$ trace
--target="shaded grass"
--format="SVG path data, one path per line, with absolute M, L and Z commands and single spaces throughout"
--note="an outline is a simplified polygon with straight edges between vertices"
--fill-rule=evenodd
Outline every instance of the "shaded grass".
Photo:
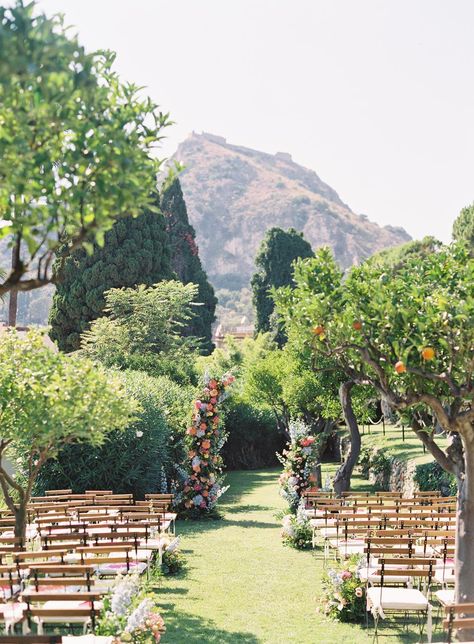
M 388 456 L 395 456 L 402 461 L 413 461 L 417 464 L 427 463 L 434 460 L 430 453 L 423 451 L 423 446 L 421 442 L 409 427 L 405 426 L 405 439 L 403 435 L 402 427 L 389 424 L 386 425 L 384 436 L 382 424 L 379 425 L 372 425 L 369 430 L 366 425 L 362 439 L 362 448 L 369 448 L 374 447 L 385 450 Z M 440 447 L 444 449 L 447 445 L 447 439 L 443 436 L 435 438 Z
M 372 640 L 372 630 L 368 633 L 363 626 L 331 622 L 318 612 L 320 587 L 323 564 L 321 551 L 297 551 L 281 546 L 280 526 L 273 515 L 284 508 L 284 502 L 278 495 L 277 481 L 279 470 L 231 472 L 226 480 L 231 486 L 221 505 L 223 520 L 212 522 L 178 522 L 177 531 L 182 537 L 182 545 L 188 559 L 186 571 L 175 577 L 165 578 L 157 589 L 159 601 L 167 626 L 163 644 L 192 644 L 223 643 L 313 644 L 360 643 Z M 408 637 L 401 629 L 391 627 L 385 633 L 392 635 L 386 642 L 418 642 L 416 629 L 412 628 Z M 368 483 L 355 476 L 354 489 L 360 489 Z M 333 470 L 337 465 L 328 465 L 322 470 Z

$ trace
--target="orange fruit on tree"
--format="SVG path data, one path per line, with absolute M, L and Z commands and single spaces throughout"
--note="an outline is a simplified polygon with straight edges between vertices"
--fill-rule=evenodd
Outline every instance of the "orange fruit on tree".
M 405 373 L 407 371 L 406 366 L 403 361 L 398 361 L 395 365 L 395 371 L 399 374 Z
M 424 360 L 426 361 L 430 361 L 434 359 L 435 355 L 435 350 L 431 347 L 426 347 L 422 350 L 421 354 Z
M 313 328 L 313 333 L 316 335 L 320 335 L 324 332 L 324 328 L 322 325 L 318 325 L 314 327 Z

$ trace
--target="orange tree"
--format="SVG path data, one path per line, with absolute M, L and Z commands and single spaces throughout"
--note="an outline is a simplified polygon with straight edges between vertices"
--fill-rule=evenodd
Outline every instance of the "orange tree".
M 0 450 L 0 488 L 7 506 L 15 518 L 15 536 L 24 541 L 26 532 L 27 509 L 35 482 L 44 463 L 56 457 L 61 448 L 72 443 L 86 443 L 92 446 L 102 446 L 110 432 L 126 428 L 134 419 L 139 406 L 126 392 L 120 380 L 88 360 L 74 356 L 68 356 L 54 351 L 45 345 L 43 336 L 37 331 L 29 331 L 24 337 L 14 330 L 3 334 L 0 344 L 0 415 L 1 427 Z M 19 475 L 13 474 L 7 462 L 21 463 Z
M 450 437 L 449 446 L 443 450 L 437 442 L 435 432 L 413 421 L 413 430 L 442 467 L 457 476 L 458 494 L 456 549 L 456 601 L 474 601 L 474 441 L 473 377 L 474 365 L 474 262 L 465 246 L 456 244 L 449 247 L 441 247 L 430 255 L 412 258 L 390 270 L 372 261 L 353 269 L 344 280 L 328 250 L 321 250 L 314 260 L 299 261 L 295 269 L 295 289 L 277 294 L 279 310 L 289 328 L 313 349 L 314 354 L 328 356 L 337 361 L 350 382 L 372 386 L 392 408 L 416 421 L 418 414 L 430 414 Z
M 88 53 L 64 25 L 60 15 L 49 18 L 40 12 L 34 2 L 17 1 L 13 6 L 0 8 L 0 240 L 5 237 L 12 252 L 12 267 L 0 281 L 0 295 L 39 288 L 51 281 L 51 264 L 56 250 L 61 249 L 61 259 L 80 245 L 91 251 L 93 240 L 102 246 L 105 232 L 111 228 L 115 220 L 125 215 L 136 216 L 146 209 L 152 210 L 159 161 L 154 157 L 154 149 L 169 121 L 150 99 L 144 96 L 136 85 L 122 82 L 113 69 L 114 53 L 103 51 Z

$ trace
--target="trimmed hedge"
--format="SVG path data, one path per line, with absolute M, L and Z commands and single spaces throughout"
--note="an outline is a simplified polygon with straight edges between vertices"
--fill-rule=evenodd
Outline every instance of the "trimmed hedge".
M 121 373 L 127 391 L 141 403 L 142 409 L 136 421 L 124 431 L 111 433 L 110 440 L 98 449 L 85 445 L 71 445 L 62 450 L 57 459 L 46 463 L 40 473 L 34 494 L 43 494 L 45 489 L 72 488 L 74 492 L 82 492 L 86 489 L 111 489 L 118 493 L 133 493 L 136 498 L 143 498 L 145 493 L 160 491 L 163 483 L 163 476 L 171 471 L 180 440 L 175 432 L 183 420 L 183 409 L 188 410 L 192 394 L 187 388 L 180 387 L 166 377 L 154 378 L 142 372 L 127 371 Z
M 286 440 L 284 436 L 278 431 L 274 415 L 268 410 L 262 410 L 247 403 L 230 396 L 226 402 L 225 423 L 225 429 L 228 434 L 228 439 L 222 451 L 224 462 L 227 469 L 256 469 L 269 466 L 278 466 L 276 452 L 284 449 Z

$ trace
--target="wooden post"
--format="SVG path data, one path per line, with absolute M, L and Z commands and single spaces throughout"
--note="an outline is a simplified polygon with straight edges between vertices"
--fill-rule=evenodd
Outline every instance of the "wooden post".
M 402 440 L 404 443 L 405 439 L 405 427 L 403 423 L 402 425 Z
M 386 432 L 385 423 L 385 419 L 383 415 L 382 419 L 383 429 L 383 435 L 384 437 Z

